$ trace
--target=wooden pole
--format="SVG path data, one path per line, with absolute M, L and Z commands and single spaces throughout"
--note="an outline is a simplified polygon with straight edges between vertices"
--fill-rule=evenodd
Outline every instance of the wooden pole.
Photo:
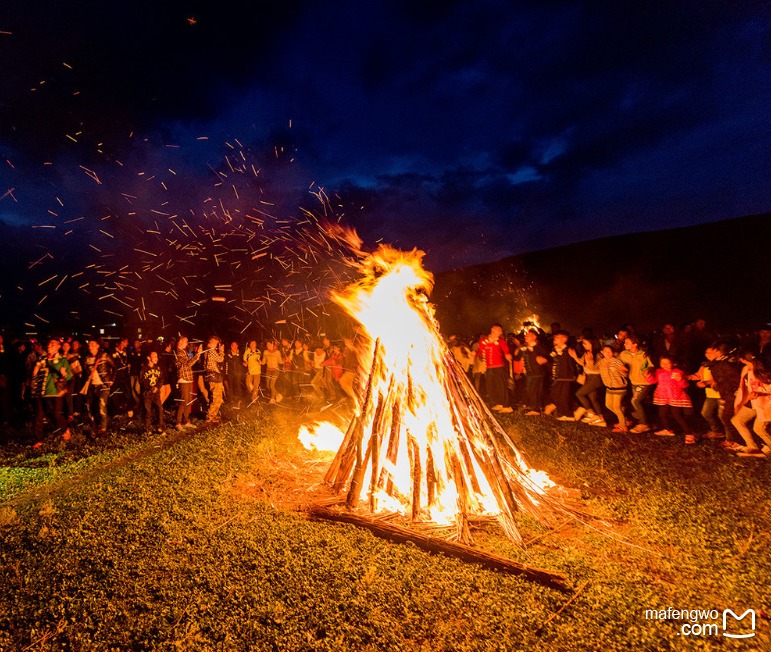
M 348 512 L 338 512 L 319 505 L 312 505 L 308 511 L 311 518 L 352 524 L 367 529 L 379 537 L 400 543 L 410 542 L 424 550 L 434 553 L 440 553 L 472 563 L 476 563 L 493 570 L 510 574 L 520 575 L 544 585 L 565 592 L 570 592 L 565 576 L 554 572 L 530 566 L 466 545 L 427 535 L 375 518 Z

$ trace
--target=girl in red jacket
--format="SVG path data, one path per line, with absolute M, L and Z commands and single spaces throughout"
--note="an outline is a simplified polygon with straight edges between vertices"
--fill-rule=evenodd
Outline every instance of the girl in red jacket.
M 655 435 L 669 437 L 676 435 L 671 428 L 671 420 L 674 419 L 685 434 L 685 444 L 695 444 L 695 435 L 691 433 L 685 417 L 692 412 L 692 402 L 686 391 L 688 384 L 688 378 L 684 371 L 680 369 L 671 357 L 665 355 L 660 358 L 660 367 L 656 372 L 656 385 L 653 402 L 658 408 L 662 429 L 655 432 Z

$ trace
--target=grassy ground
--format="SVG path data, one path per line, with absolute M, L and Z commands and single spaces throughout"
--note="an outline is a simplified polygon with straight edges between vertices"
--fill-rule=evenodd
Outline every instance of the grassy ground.
M 479 546 L 532 565 L 563 572 L 580 592 L 558 617 L 548 620 L 572 597 L 524 580 L 385 541 L 350 526 L 312 522 L 303 517 L 302 507 L 326 492 L 320 481 L 327 461 L 304 452 L 294 440 L 295 423 L 278 410 L 208 430 L 147 439 L 125 436 L 116 444 L 56 446 L 41 454 L 20 450 L 2 457 L 0 523 L 0 649 L 319 650 L 566 650 L 771 649 L 768 619 L 771 558 L 769 554 L 771 465 L 761 460 L 735 458 L 706 443 L 694 447 L 650 437 L 616 436 L 588 426 L 511 415 L 502 421 L 532 463 L 566 485 L 582 490 L 585 509 L 615 522 L 606 534 L 575 522 L 549 533 L 530 522 L 521 523 L 527 538 L 538 537 L 523 550 L 508 541 L 493 527 L 475 533 Z M 755 637 L 733 641 L 720 635 L 682 636 L 680 620 L 646 621 L 645 610 L 665 608 L 744 611 L 752 607 L 758 615 Z

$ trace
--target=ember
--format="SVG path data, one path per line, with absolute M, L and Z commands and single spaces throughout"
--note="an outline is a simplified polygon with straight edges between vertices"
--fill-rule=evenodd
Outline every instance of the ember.
M 520 509 L 549 524 L 555 512 L 566 512 L 566 508 L 546 491 L 554 485 L 545 473 L 529 468 L 511 440 L 474 389 L 444 343 L 428 299 L 433 280 L 431 274 L 422 268 L 423 251 L 406 253 L 381 245 L 375 252 L 360 259 L 361 279 L 333 296 L 333 300 L 358 320 L 370 338 L 362 362 L 366 381 L 360 391 L 360 403 L 325 478 L 337 494 L 345 494 L 348 508 L 366 507 L 371 513 L 396 512 L 410 516 L 413 520 L 455 525 L 453 539 L 470 543 L 469 519 L 495 516 L 510 539 L 522 541 L 513 516 Z M 306 448 L 312 442 L 306 435 Z

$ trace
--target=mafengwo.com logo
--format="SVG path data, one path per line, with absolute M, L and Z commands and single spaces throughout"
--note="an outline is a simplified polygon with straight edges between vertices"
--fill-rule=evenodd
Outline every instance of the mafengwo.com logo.
M 738 613 L 730 609 L 719 610 L 715 609 L 708 610 L 698 609 L 676 609 L 669 607 L 665 609 L 645 609 L 645 620 L 670 621 L 680 622 L 679 634 L 685 636 L 720 636 L 733 639 L 748 639 L 755 636 L 756 620 L 756 612 L 752 609 L 747 609 L 742 613 Z

